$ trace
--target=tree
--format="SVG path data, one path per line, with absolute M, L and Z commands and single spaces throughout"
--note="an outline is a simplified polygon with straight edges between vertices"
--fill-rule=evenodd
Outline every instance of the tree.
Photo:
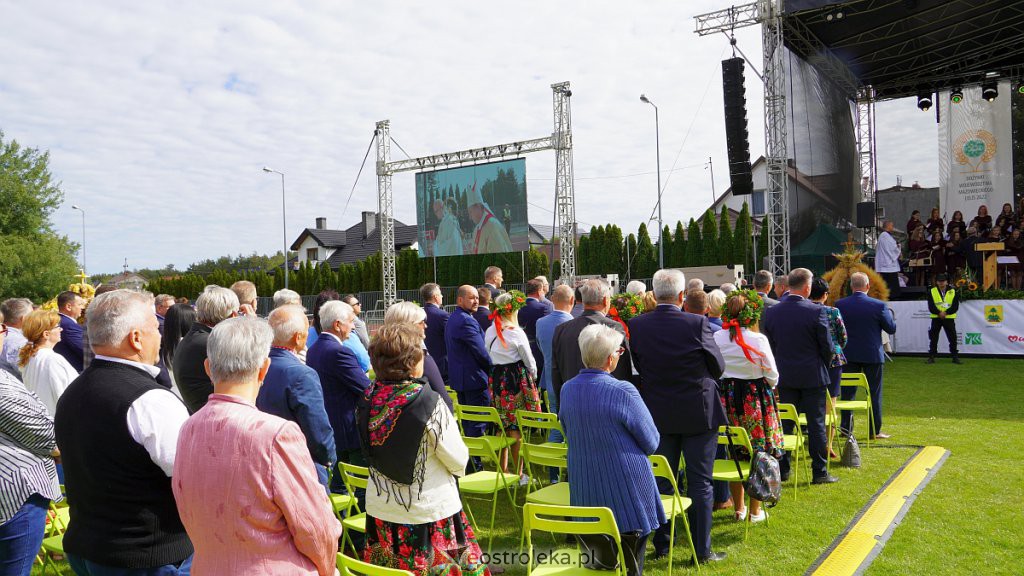
M 603 268 L 606 273 L 618 273 L 623 256 L 623 239 L 621 229 L 615 225 L 608 225 L 605 231 L 604 246 L 604 264 Z
M 752 243 L 753 229 L 748 204 L 744 202 L 739 216 L 737 219 L 733 239 L 733 249 L 737 261 L 742 260 L 746 274 L 752 274 L 756 272 L 755 260 L 752 248 Z
M 686 244 L 686 262 L 687 266 L 700 266 L 702 263 L 703 244 L 699 224 L 692 218 L 688 222 Z
M 40 303 L 67 289 L 78 267 L 75 259 L 79 246 L 68 238 L 54 233 L 50 216 L 63 203 L 63 193 L 58 182 L 53 181 L 48 165 L 50 153 L 33 148 L 24 148 L 16 140 L 4 141 L 4 134 L 0 130 L 0 299 L 11 297 L 26 297 Z
M 720 264 L 731 265 L 737 263 L 738 259 L 733 250 L 733 233 L 731 229 L 727 207 L 723 206 L 720 213 L 718 235 L 719 241 L 718 260 Z M 741 253 L 740 258 L 743 258 Z
M 637 236 L 637 245 L 636 258 L 633 266 L 636 278 L 651 278 L 657 269 L 657 259 L 654 247 L 649 234 L 645 223 L 641 223 Z
M 578 243 L 577 250 L 577 270 L 579 274 L 584 275 L 590 274 L 590 234 L 581 237 Z
M 704 215 L 701 222 L 702 230 L 701 234 L 702 242 L 702 246 L 701 265 L 707 266 L 718 264 L 718 226 L 715 220 L 714 213 L 709 209 Z
M 603 252 L 604 246 L 605 226 L 597 226 L 592 229 L 588 243 L 588 274 L 600 274 L 604 273 L 603 267 L 604 265 L 604 256 Z
M 769 227 L 768 217 L 766 216 L 761 219 L 761 226 L 759 238 L 757 245 L 757 261 L 756 266 L 761 267 L 765 257 L 770 253 L 768 232 Z
M 664 243 L 663 252 L 658 254 L 663 255 L 664 267 L 671 267 L 671 256 L 673 248 L 673 238 L 670 229 L 667 225 L 663 227 L 658 243 Z M 661 267 L 661 262 L 659 262 L 659 267 Z
M 623 253 L 623 259 L 621 265 L 621 269 L 620 278 L 624 278 L 628 280 L 635 277 L 635 262 L 637 247 L 636 237 L 631 233 L 626 237 Z
M 673 237 L 672 244 L 671 267 L 679 268 L 687 266 L 686 259 L 686 251 L 685 230 L 681 221 L 677 221 Z M 666 260 L 669 260 L 667 253 Z

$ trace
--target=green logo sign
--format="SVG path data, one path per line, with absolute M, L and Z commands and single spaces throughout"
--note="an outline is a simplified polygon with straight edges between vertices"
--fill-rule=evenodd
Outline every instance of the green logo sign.
M 970 158 L 977 158 L 983 155 L 986 149 L 985 143 L 979 139 L 970 139 L 963 146 L 963 153 Z
M 982 337 L 981 333 L 965 333 L 964 344 L 966 345 L 982 345 Z

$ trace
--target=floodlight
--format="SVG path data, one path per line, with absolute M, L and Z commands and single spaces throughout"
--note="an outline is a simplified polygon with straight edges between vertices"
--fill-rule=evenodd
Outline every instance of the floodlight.
M 982 97 L 986 100 L 990 102 L 994 101 L 998 96 L 998 86 L 995 80 L 986 80 L 982 85 Z
M 962 102 L 964 98 L 964 95 L 961 86 L 957 86 L 953 88 L 950 94 L 950 101 L 954 104 L 958 104 Z
M 917 107 L 923 111 L 927 111 L 933 106 L 932 93 L 922 93 L 918 95 L 917 102 Z

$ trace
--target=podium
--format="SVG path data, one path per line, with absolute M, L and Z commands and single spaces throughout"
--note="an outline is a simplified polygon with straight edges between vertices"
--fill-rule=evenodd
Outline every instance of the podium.
M 975 247 L 976 251 L 983 252 L 982 279 L 981 291 L 986 291 L 989 289 L 997 286 L 998 278 L 998 253 L 1004 249 L 1005 245 L 1001 242 L 987 242 L 985 243 L 978 243 Z

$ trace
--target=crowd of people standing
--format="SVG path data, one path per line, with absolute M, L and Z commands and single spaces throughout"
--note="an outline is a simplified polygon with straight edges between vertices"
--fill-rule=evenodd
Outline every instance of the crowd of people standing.
M 552 289 L 544 276 L 527 281 L 524 292 L 502 290 L 502 270 L 490 267 L 483 286 L 459 286 L 454 309 L 445 311 L 441 287 L 429 283 L 420 288 L 421 305 L 405 302 L 392 306 L 372 336 L 359 318 L 359 298 L 326 290 L 316 297 L 311 323 L 297 293 L 279 290 L 267 319 L 256 317 L 256 287 L 244 281 L 227 288 L 209 285 L 192 306 L 168 296 L 105 289 L 87 305 L 84 331 L 78 321 L 86 302 L 70 292 L 58 296 L 59 313 L 33 309 L 29 301 L 11 298 L 0 307 L 5 328 L 0 363 L 0 459 L 26 462 L 21 478 L 0 490 L 0 535 L 18 540 L 19 563 L 2 574 L 23 574 L 38 551 L 49 503 L 63 498 L 58 485 L 64 485 L 72 514 L 63 542 L 69 564 L 79 575 L 225 573 L 333 574 L 342 530 L 329 495 L 351 495 L 365 514 L 365 534 L 350 535 L 365 561 L 416 572 L 490 573 L 460 499 L 458 479 L 477 468 L 462 438 L 489 434 L 486 424 L 456 422 L 449 387 L 461 405 L 494 407 L 511 440 L 496 464 L 501 471 L 530 483 L 519 457 L 519 410 L 557 413 L 563 429 L 550 431 L 549 442 L 569 440 L 567 462 L 571 505 L 610 507 L 620 528 L 628 573 L 641 575 L 648 542 L 657 558 L 669 553 L 669 525 L 657 494 L 671 488 L 653 476 L 647 456 L 663 454 L 674 471 L 683 458 L 690 531 L 698 563 L 722 560 L 711 541 L 712 511 L 732 501 L 735 520 L 763 521 L 768 513 L 755 498 L 746 509 L 743 484 L 716 487 L 712 476 L 720 425 L 743 427 L 754 449 L 781 460 L 783 478 L 790 472 L 777 403 L 793 403 L 807 418 L 814 484 L 837 482 L 827 469 L 832 440 L 826 433 L 825 414 L 836 398 L 842 370 L 865 372 L 875 400 L 872 436 L 882 438 L 881 330 L 896 331 L 885 305 L 867 296 L 867 276 L 854 274 L 851 296 L 827 307 L 827 285 L 803 268 L 778 278 L 758 271 L 751 291 L 728 284 L 711 291 L 674 269 L 655 273 L 649 310 L 626 321 L 611 313 L 611 287 L 599 278 Z M 368 483 L 351 494 L 342 466 L 366 469 Z M 550 482 L 565 480 L 552 468 Z

